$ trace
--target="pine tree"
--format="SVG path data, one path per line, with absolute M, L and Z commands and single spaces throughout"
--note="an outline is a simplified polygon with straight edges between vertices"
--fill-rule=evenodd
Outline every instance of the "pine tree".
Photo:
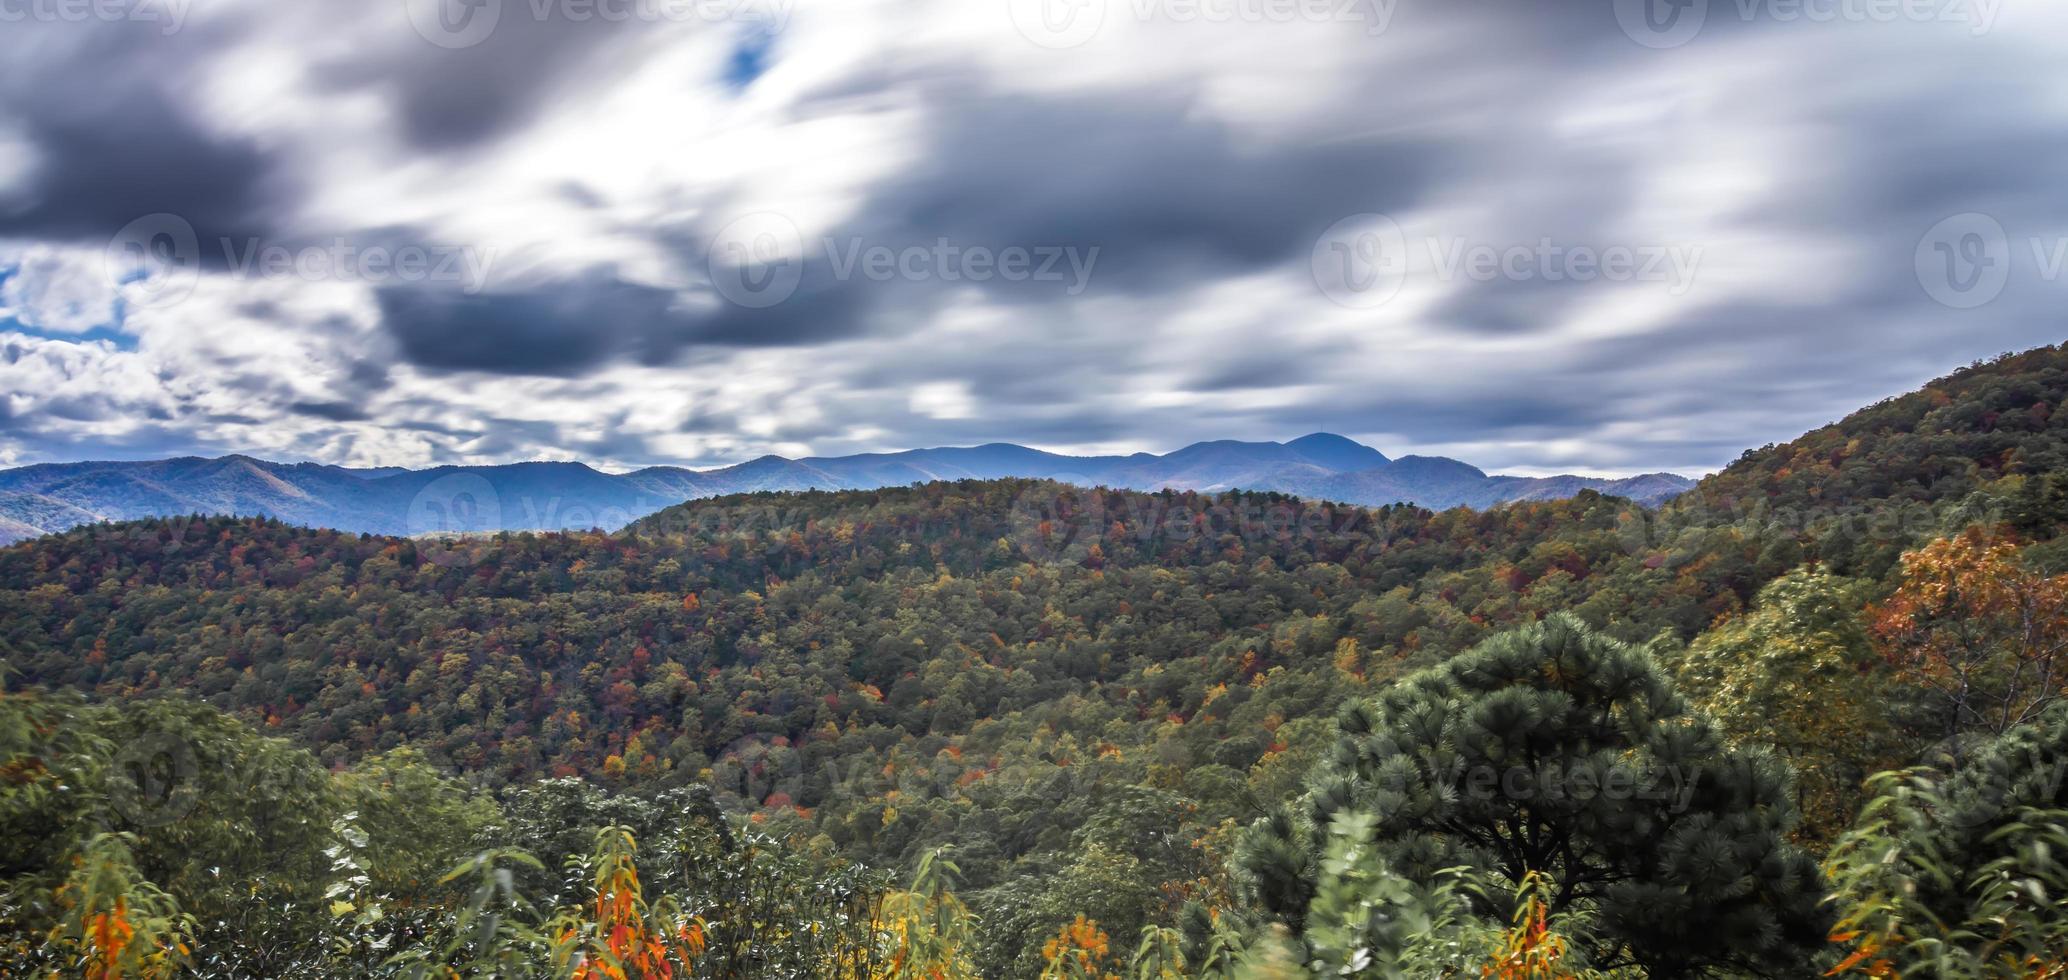
M 1296 805 L 1259 821 L 1245 836 L 1238 859 L 1248 901 L 1302 935 L 1328 830 L 1337 813 L 1359 811 L 1378 815 L 1372 830 L 1377 860 L 1415 881 L 1430 881 L 1450 867 L 1470 867 L 1519 885 L 1535 872 L 1558 883 L 1549 912 L 1590 911 L 1598 925 L 1585 958 L 1602 969 L 1633 965 L 1658 979 L 1725 971 L 1801 975 L 1824 936 L 1815 863 L 1785 839 L 1796 819 L 1787 769 L 1763 750 L 1730 747 L 1709 719 L 1690 710 L 1649 656 L 1560 615 L 1501 636 L 1343 712 L 1337 742 Z

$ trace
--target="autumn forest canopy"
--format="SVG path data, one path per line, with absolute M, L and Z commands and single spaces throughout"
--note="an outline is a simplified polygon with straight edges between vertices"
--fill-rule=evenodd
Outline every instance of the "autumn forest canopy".
M 171 976 L 1011 978 L 2068 976 L 2068 705 L 2068 348 L 2045 348 L 1978 364 L 1779 446 L 1764 446 L 1657 509 L 1602 494 L 1441 511 L 1336 504 L 1269 493 L 1130 492 L 1009 478 L 857 491 L 745 494 L 680 504 L 617 531 L 401 539 L 218 516 L 89 525 L 0 549 L 0 976 Z

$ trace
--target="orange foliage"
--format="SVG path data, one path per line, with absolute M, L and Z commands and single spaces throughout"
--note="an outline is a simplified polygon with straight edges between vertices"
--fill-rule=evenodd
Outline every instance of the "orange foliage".
M 687 978 L 686 962 L 704 951 L 705 937 L 702 921 L 694 917 L 671 923 L 667 915 L 656 915 L 646 904 L 633 856 L 635 847 L 629 832 L 620 827 L 607 830 L 595 884 L 596 892 L 589 921 L 570 921 L 564 924 L 558 940 L 563 946 L 584 945 L 587 949 L 574 955 L 568 980 L 671 980 L 679 974 Z
M 121 964 L 122 956 L 134 937 L 135 928 L 128 920 L 129 912 L 126 899 L 117 898 L 110 910 L 88 915 L 86 932 L 91 939 L 93 953 L 85 964 L 84 974 L 88 980 L 116 980 L 122 976 Z
M 2001 732 L 2031 718 L 2061 695 L 2068 665 L 2068 575 L 2044 577 L 2021 564 L 2017 541 L 1978 525 L 1902 556 L 1902 586 L 1885 602 L 1869 610 L 1869 626 L 1884 657 L 1907 679 L 1937 691 L 1952 713 L 1950 723 L 1958 728 Z
M 1043 974 L 1044 978 L 1089 978 L 1093 980 L 1117 980 L 1116 975 L 1105 970 L 1104 965 L 1111 953 L 1110 939 L 1096 922 L 1080 914 L 1043 945 L 1042 954 L 1048 965 Z
M 1569 954 L 1569 940 L 1552 929 L 1550 920 L 1549 881 L 1535 872 L 1530 872 L 1520 886 L 1518 907 L 1510 929 L 1503 934 L 1502 944 L 1492 961 L 1482 966 L 1481 976 L 1490 980 L 1569 980 L 1577 975 L 1564 962 Z

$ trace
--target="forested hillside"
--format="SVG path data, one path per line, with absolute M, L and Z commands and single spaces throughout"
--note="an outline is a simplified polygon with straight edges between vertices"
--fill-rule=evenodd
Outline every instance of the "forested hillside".
M 353 881 L 423 921 L 353 924 L 337 955 L 370 972 L 403 951 L 456 966 L 501 947 L 486 940 L 427 945 L 477 876 L 499 903 L 487 864 L 438 886 L 443 870 L 494 847 L 545 858 L 519 890 L 551 909 L 621 894 L 632 847 L 600 829 L 621 825 L 673 862 L 646 878 L 660 948 L 691 975 L 1299 975 L 1477 975 L 1479 960 L 1565 964 L 1501 976 L 1788 976 L 1885 964 L 1957 976 L 1919 921 L 1887 909 L 1887 840 L 1934 835 L 1940 796 L 1988 811 L 1962 826 L 2012 829 L 1914 853 L 2004 882 L 2049 881 L 2017 842 L 2044 839 L 2057 787 L 1993 793 L 2064 750 L 2056 699 L 2068 670 L 2068 586 L 2063 578 L 2068 351 L 2053 347 L 1980 365 L 1739 462 L 1659 512 L 1594 492 L 1479 511 L 1333 505 L 1271 494 L 1085 490 L 1037 480 L 975 480 L 866 491 L 749 494 L 690 502 L 611 534 L 510 535 L 438 541 L 308 530 L 257 519 L 171 519 L 81 528 L 0 551 L 0 626 L 11 690 L 0 735 L 1 798 L 10 833 L 4 918 L 20 950 L 86 937 L 64 883 L 72 867 L 121 867 L 161 897 L 172 946 L 219 950 L 218 975 L 322 961 L 292 936 L 328 934 L 379 901 L 321 914 L 328 881 Z M 1657 811 L 1600 802 L 1552 813 L 1499 799 L 1430 791 L 1467 771 L 1507 765 L 1508 746 L 1572 770 L 1638 757 L 1673 775 Z M 165 822 L 66 809 L 47 784 L 68 765 L 119 790 L 139 739 L 165 739 L 202 801 Z M 266 946 L 210 908 L 229 900 L 184 861 L 218 842 L 306 857 L 233 871 L 277 886 L 284 939 Z M 1928 895 L 1940 922 L 2054 920 L 2060 887 L 2038 899 L 1953 887 Z M 2039 975 L 2065 951 L 2055 928 L 1973 952 L 1977 975 Z M 271 766 L 266 796 L 237 802 L 209 753 Z M 740 908 L 788 891 L 817 895 L 787 927 Z M 724 883 L 697 877 L 695 853 L 743 863 Z M 792 959 L 711 959 L 722 937 Z M 1957 776 L 1884 777 L 1870 798 L 1862 781 L 1917 763 Z M 822 897 L 835 893 L 891 903 L 863 914 Z M 919 938 L 946 968 L 916 971 Z M 829 936 L 827 949 L 791 949 L 799 933 Z M 1388 933 L 1358 908 L 1419 928 Z M 1539 927 L 1505 932 L 1517 906 Z
M 2055 346 L 2007 356 L 1957 372 L 1910 393 L 1878 403 L 1784 445 L 1751 450 L 1724 471 L 1701 482 L 1701 498 L 1711 500 L 1765 499 L 1788 506 L 1841 505 L 1887 501 L 1937 501 L 1957 498 L 2008 475 L 2040 475 L 2048 487 L 2057 486 L 2068 466 L 2068 431 L 2057 418 L 2068 389 L 2068 356 Z

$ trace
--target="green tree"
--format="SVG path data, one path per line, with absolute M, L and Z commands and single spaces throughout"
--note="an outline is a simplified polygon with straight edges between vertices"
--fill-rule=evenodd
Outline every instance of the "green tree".
M 1332 818 L 1319 864 L 1315 895 L 1306 920 L 1307 967 L 1316 976 L 1390 980 L 1456 974 L 1468 968 L 1491 947 L 1493 930 L 1472 920 L 1457 874 L 1447 871 L 1426 882 L 1416 882 L 1392 873 L 1378 855 L 1374 837 L 1378 821 L 1369 814 L 1341 811 Z
M 1852 829 L 1835 844 L 1826 862 L 1840 923 L 1833 936 L 1851 951 L 1843 967 L 1876 975 L 1924 975 L 1952 978 L 2057 976 L 2068 960 L 2068 874 L 2058 857 L 2068 849 L 2068 706 L 2055 706 L 2037 722 L 2015 728 L 1978 751 L 1951 777 L 1921 769 L 1875 777 L 1876 794 Z
M 1593 632 L 1564 614 L 1494 638 L 1438 668 L 1410 677 L 1377 699 L 1345 710 L 1337 743 L 1296 806 L 1258 821 L 1241 844 L 1240 867 L 1248 899 L 1300 936 L 1309 930 L 1320 860 L 1337 813 L 1374 813 L 1375 856 L 1410 880 L 1428 881 L 1445 868 L 1474 867 L 1519 885 L 1535 872 L 1558 883 L 1550 914 L 1586 908 L 1599 924 L 1585 959 L 1603 970 L 1632 964 L 1661 979 L 1731 969 L 1763 973 L 1800 971 L 1823 937 L 1816 866 L 1784 838 L 1795 822 L 1786 769 L 1765 751 L 1730 747 L 1712 722 L 1691 710 L 1645 653 Z
M 434 768 L 416 750 L 404 748 L 365 760 L 337 778 L 341 797 L 369 842 L 364 846 L 370 858 L 367 869 L 373 887 L 387 894 L 424 897 L 435 889 L 441 876 L 468 853 L 471 845 L 500 816 L 491 800 L 470 790 L 464 783 Z
M 1075 919 L 1089 919 L 1105 936 L 1137 937 L 1158 900 L 1156 884 L 1138 859 L 1102 844 L 1090 844 L 1072 861 L 1046 875 L 1018 877 L 985 893 L 987 911 L 982 920 L 982 948 L 976 963 L 984 976 L 1032 976 L 1041 973 L 1052 957 L 1044 956 L 1043 945 L 1059 935 L 1068 934 Z
M 1795 772 L 1796 802 L 1807 838 L 1828 841 L 1850 824 L 1861 800 L 1861 785 L 1870 774 L 1900 764 L 1908 747 L 1892 718 L 1899 694 L 1862 621 L 1856 583 L 1811 569 L 1797 569 L 1761 590 L 1755 610 L 1699 636 L 1680 660 L 1676 684 L 1698 708 L 1715 720 L 1736 743 L 1770 746 Z
M 972 980 L 977 976 L 970 964 L 970 950 L 974 945 L 973 916 L 952 890 L 960 869 L 939 850 L 923 855 L 908 889 L 886 897 L 882 907 L 890 941 L 883 980 Z M 868 975 L 865 963 L 854 973 Z
M 453 976 L 509 978 L 513 980 L 546 975 L 544 966 L 552 942 L 537 925 L 538 912 L 519 892 L 513 867 L 542 868 L 537 859 L 518 851 L 491 850 L 479 853 L 450 871 L 440 884 L 460 884 L 473 880 L 463 901 L 456 903 L 440 926 L 396 954 L 390 962 L 404 980 L 444 980 Z
M 181 912 L 173 898 L 141 876 L 132 857 L 133 836 L 101 833 L 85 844 L 71 877 L 56 895 L 65 915 L 51 937 L 65 961 L 66 971 L 88 980 L 150 980 L 173 977 L 188 963 L 194 918 Z

